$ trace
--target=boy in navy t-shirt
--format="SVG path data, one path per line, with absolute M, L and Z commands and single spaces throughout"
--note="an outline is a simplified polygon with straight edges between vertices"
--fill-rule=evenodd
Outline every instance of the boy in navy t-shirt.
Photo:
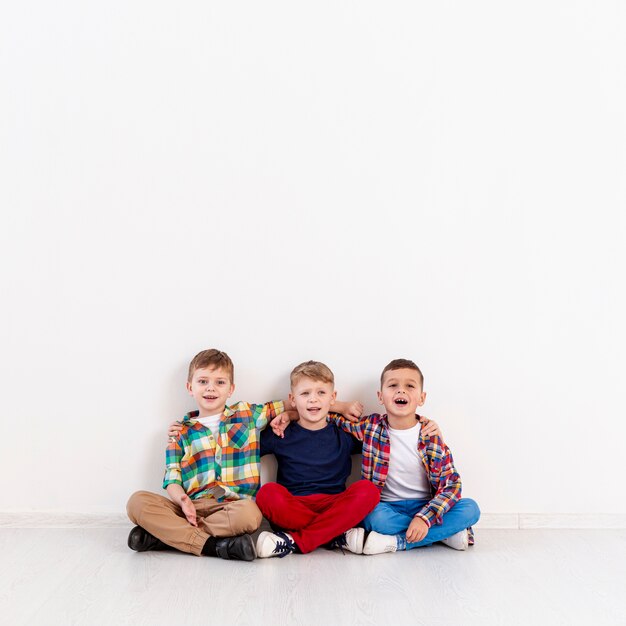
M 263 485 L 256 496 L 257 506 L 278 532 L 263 532 L 259 535 L 256 546 L 258 557 L 285 556 L 292 552 L 307 553 L 326 543 L 359 554 L 363 552 L 364 530 L 355 526 L 378 505 L 379 492 L 369 480 L 359 480 L 346 489 L 345 484 L 351 470 L 351 454 L 361 452 L 361 445 L 359 441 L 327 419 L 331 407 L 347 409 L 337 403 L 333 372 L 324 363 L 309 361 L 296 366 L 291 374 L 291 392 L 289 396 L 291 407 L 297 411 L 299 420 L 289 423 L 281 438 L 268 428 L 261 434 L 261 455 L 273 453 L 278 461 L 277 482 Z

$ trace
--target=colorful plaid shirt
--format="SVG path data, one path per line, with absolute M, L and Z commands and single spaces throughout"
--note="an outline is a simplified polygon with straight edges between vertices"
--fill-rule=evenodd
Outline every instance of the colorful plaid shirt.
M 442 523 L 442 516 L 461 498 L 461 479 L 454 466 L 451 452 L 439 436 L 425 437 L 420 433 L 417 449 L 418 454 L 424 465 L 432 490 L 432 498 L 416 515 L 424 520 L 428 526 Z M 330 419 L 363 442 L 362 465 L 362 477 L 371 481 L 382 491 L 387 477 L 391 450 L 388 432 L 389 423 L 386 415 L 373 414 L 362 418 L 357 423 L 331 413 Z M 470 530 L 470 542 L 473 543 L 473 534 Z M 416 420 L 421 421 L 421 417 L 416 414 Z
M 224 410 L 219 426 L 219 434 L 216 439 L 209 429 L 196 420 L 199 411 L 189 412 L 183 419 L 183 428 L 177 440 L 169 444 L 166 450 L 166 469 L 162 488 L 170 484 L 180 484 L 192 500 L 204 497 L 214 497 L 220 500 L 235 500 L 254 497 L 259 488 L 260 476 L 259 432 L 277 415 L 285 410 L 282 400 L 263 404 L 251 404 L 240 402 Z

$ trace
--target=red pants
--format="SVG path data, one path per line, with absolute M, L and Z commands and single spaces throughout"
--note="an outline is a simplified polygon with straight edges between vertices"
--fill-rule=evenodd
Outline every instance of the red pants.
M 354 527 L 366 517 L 378 504 L 380 495 L 378 490 L 369 480 L 361 480 L 354 483 L 343 492 L 338 494 L 314 494 L 303 496 L 294 496 L 284 487 L 276 483 L 268 483 L 261 487 L 256 498 L 256 502 L 262 513 L 272 524 L 280 527 L 290 533 L 302 553 L 308 553 Z

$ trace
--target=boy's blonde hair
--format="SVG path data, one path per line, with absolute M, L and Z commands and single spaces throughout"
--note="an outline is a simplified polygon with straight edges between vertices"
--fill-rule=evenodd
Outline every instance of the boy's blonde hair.
M 199 369 L 208 368 L 223 368 L 228 372 L 231 384 L 234 384 L 234 366 L 232 361 L 226 353 L 215 349 L 209 349 L 200 352 L 193 358 L 189 365 L 188 376 L 188 382 L 191 382 L 194 372 Z
M 385 376 L 386 372 L 401 369 L 410 369 L 414 370 L 418 373 L 420 382 L 422 389 L 424 384 L 424 378 L 422 373 L 418 366 L 412 361 L 407 359 L 395 359 L 390 362 L 383 370 L 381 376 L 381 388 L 382 388 L 384 376 Z
M 301 378 L 308 378 L 316 381 L 320 381 L 334 385 L 334 376 L 329 367 L 320 362 L 311 360 L 297 365 L 292 371 L 290 375 L 290 383 L 292 388 L 298 383 Z

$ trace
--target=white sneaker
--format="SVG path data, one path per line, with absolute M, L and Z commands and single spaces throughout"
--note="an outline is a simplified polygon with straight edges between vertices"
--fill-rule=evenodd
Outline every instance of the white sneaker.
M 344 533 L 346 541 L 345 549 L 355 554 L 362 554 L 364 548 L 365 530 L 362 528 L 352 528 Z
M 465 529 L 445 539 L 440 542 L 456 550 L 462 551 L 468 549 L 469 544 L 469 540 L 468 531 Z
M 368 536 L 363 547 L 363 554 L 370 555 L 379 554 L 387 552 L 396 552 L 397 548 L 397 541 L 395 535 L 387 535 L 371 531 Z
M 343 551 L 344 549 L 355 554 L 362 554 L 363 550 L 364 538 L 365 532 L 363 528 L 352 528 L 341 534 L 329 543 L 329 548 L 339 548 Z
M 272 533 L 274 532 L 262 531 L 258 537 L 256 546 L 257 556 L 259 558 L 277 557 L 281 558 L 295 551 L 296 546 L 291 535 L 282 532 Z

